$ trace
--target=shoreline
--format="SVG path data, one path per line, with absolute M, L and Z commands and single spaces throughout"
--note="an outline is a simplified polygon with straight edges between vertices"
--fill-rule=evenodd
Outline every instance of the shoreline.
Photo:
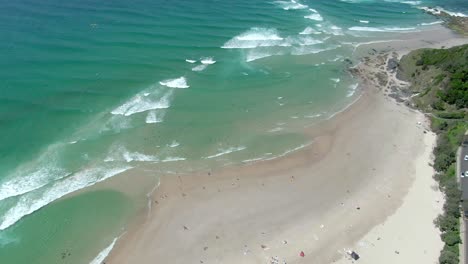
M 160 186 L 153 195 L 156 210 L 150 211 L 148 219 L 140 221 L 118 242 L 108 258 L 111 263 L 146 262 L 153 260 L 175 263 L 184 263 L 195 260 L 205 263 L 229 263 L 241 260 L 245 263 L 264 263 L 276 255 L 290 263 L 302 262 L 297 252 L 306 251 L 305 260 L 338 261 L 345 254 L 342 249 L 358 242 L 374 227 L 386 221 L 405 204 L 420 173 L 415 173 L 415 164 L 428 167 L 427 160 L 408 162 L 415 156 L 427 156 L 427 148 L 420 137 L 426 129 L 416 124 L 425 122 L 423 114 L 401 105 L 377 89 L 365 87 L 359 100 L 333 118 L 307 133 L 316 141 L 311 146 L 276 160 L 258 162 L 254 164 L 221 170 L 207 174 L 201 173 L 176 177 L 162 177 Z M 405 149 L 405 155 L 389 157 L 395 150 L 386 148 L 375 153 L 369 139 L 363 141 L 363 134 L 371 130 L 387 141 L 396 141 L 390 148 Z M 379 157 L 384 151 L 388 160 L 378 158 L 371 163 L 363 162 L 361 158 L 357 159 L 349 152 L 344 155 L 338 152 L 340 148 L 346 148 L 346 143 L 351 150 L 359 152 L 358 146 L 367 150 L 360 153 Z M 351 161 L 341 168 L 344 173 L 357 170 L 348 177 L 327 166 L 347 156 Z M 391 169 L 392 175 L 399 171 L 400 175 L 383 177 L 372 171 L 382 171 L 374 167 Z M 384 127 L 357 127 L 356 123 L 369 125 L 371 119 Z M 360 144 L 346 142 L 350 135 L 355 135 Z M 400 134 L 397 138 L 395 133 L 385 133 L 384 128 L 395 130 L 396 125 Z M 304 205 L 299 201 L 321 200 L 312 205 Z M 347 219 L 347 225 L 336 228 L 343 219 Z M 213 210 L 218 211 L 211 219 L 205 219 Z M 390 168 L 388 164 L 394 162 L 401 168 Z M 393 126 L 388 127 L 389 119 L 396 121 Z M 369 136 L 377 143 L 380 139 L 373 135 Z M 351 131 L 349 126 L 366 131 Z M 322 173 L 329 176 L 334 175 L 335 179 L 318 175 Z M 362 169 L 371 169 L 369 172 L 363 174 Z M 299 188 L 290 186 L 301 183 Z M 406 49 L 399 48 L 400 54 Z M 444 42 L 435 45 L 448 45 Z M 385 121 L 380 120 L 386 115 Z M 432 223 L 433 219 L 426 219 Z
M 381 111 L 381 115 L 389 114 L 384 109 L 391 110 L 393 119 L 408 123 L 409 115 L 414 124 L 425 121 L 423 115 L 399 104 L 374 88 L 364 87 L 359 99 L 329 120 L 305 132 L 315 141 L 312 145 L 278 159 L 258 162 L 233 168 L 224 168 L 210 173 L 202 172 L 176 177 L 172 175 L 161 177 L 161 185 L 153 195 L 153 211 L 145 212 L 146 216 L 132 224 L 125 235 L 121 237 L 107 259 L 110 263 L 147 262 L 154 260 L 175 263 L 186 263 L 199 255 L 203 263 L 228 263 L 238 261 L 241 256 L 253 256 L 251 260 L 241 260 L 245 263 L 257 263 L 266 261 L 275 255 L 282 256 L 289 263 L 299 261 L 298 253 L 299 247 L 307 253 L 305 259 L 328 261 L 340 260 L 344 253 L 337 251 L 347 245 L 351 245 L 363 237 L 373 227 L 384 221 L 406 202 L 403 198 L 413 185 L 415 175 L 405 178 L 399 175 L 398 181 L 388 183 L 391 187 L 388 195 L 395 197 L 384 203 L 387 207 L 378 209 L 367 216 L 365 221 L 356 216 L 355 209 L 361 214 L 361 207 L 372 208 L 379 205 L 374 201 L 365 202 L 364 197 L 371 196 L 385 198 L 382 193 L 376 194 L 374 188 L 381 185 L 381 180 L 371 171 L 355 179 L 344 176 L 337 176 L 337 171 L 330 173 L 324 164 L 334 164 L 329 161 L 340 156 L 356 161 L 349 152 L 345 155 L 337 153 L 337 141 L 346 141 L 345 137 L 352 133 L 358 141 L 360 134 L 345 127 L 357 122 L 369 126 L 369 118 L 377 118 L 375 113 L 369 113 L 369 109 Z M 221 211 L 223 216 L 210 222 L 224 227 L 229 223 L 229 229 L 219 233 L 228 233 L 234 241 L 223 245 L 220 235 L 216 235 L 199 216 L 201 211 L 208 215 L 210 211 L 231 206 L 228 212 Z M 236 234 L 246 232 L 254 233 L 263 226 L 252 222 L 252 213 L 254 219 L 268 222 L 284 235 L 262 232 L 258 234 Z M 334 230 L 329 229 L 330 223 L 338 224 L 340 218 L 347 216 L 353 219 L 356 225 L 352 228 L 343 226 Z M 306 198 L 323 200 L 328 206 L 316 203 L 311 207 L 297 204 Z M 407 150 L 413 154 L 407 157 L 423 155 L 428 152 L 416 145 Z M 335 175 L 336 179 L 321 176 L 313 177 L 307 176 L 317 169 L 328 176 Z M 346 181 L 348 187 L 340 186 L 341 192 L 337 192 L 333 185 L 339 184 L 339 177 Z M 307 194 L 306 186 L 323 193 L 323 197 Z M 369 163 L 357 165 L 350 162 L 359 175 L 362 168 L 369 167 Z M 360 204 L 359 209 L 342 208 L 351 201 Z M 298 182 L 303 182 L 300 191 L 286 187 Z M 292 241 L 304 240 L 302 248 L 296 243 L 296 250 L 291 250 Z M 253 199 L 251 204 L 247 201 L 234 202 L 235 198 L 242 200 L 243 195 Z M 277 217 L 285 207 L 287 218 L 283 216 L 274 221 L 269 219 Z M 400 143 L 396 137 L 377 130 L 373 133 L 380 133 Z M 182 220 L 192 218 L 199 220 L 194 225 L 188 221 L 185 225 Z M 417 135 L 424 128 L 410 129 L 413 136 Z M 316 230 L 307 235 L 300 235 L 309 227 Z M 360 147 L 347 142 L 349 149 L 355 151 Z M 243 209 L 254 205 L 257 210 L 244 212 Z M 321 239 L 333 244 L 334 248 L 326 247 Z M 282 236 L 286 237 L 287 244 L 279 245 Z M 160 249 L 159 239 L 169 244 Z M 322 192 L 325 185 L 334 195 Z M 371 182 L 360 186 L 358 179 Z M 408 164 L 404 171 L 407 175 L 412 165 Z M 397 156 L 398 164 L 406 161 Z M 254 240 L 264 244 L 250 245 Z M 232 223 L 233 219 L 241 219 L 239 223 Z M 317 210 L 322 213 L 323 217 L 317 217 Z M 177 251 L 183 252 L 183 256 L 178 256 Z M 294 199 L 287 198 L 292 192 Z M 231 251 L 246 253 L 238 255 Z M 372 154 L 372 150 L 361 154 Z M 292 221 L 287 217 L 298 217 Z M 407 143 L 414 144 L 414 138 Z M 363 83 L 363 87 L 371 85 Z M 390 154 L 395 150 L 387 150 Z M 316 212 L 312 215 L 308 210 Z M 400 47 L 400 53 L 405 50 Z M 232 214 L 235 208 L 237 214 Z M 210 232 L 213 236 L 207 237 Z M 195 244 L 200 246 L 194 249 Z

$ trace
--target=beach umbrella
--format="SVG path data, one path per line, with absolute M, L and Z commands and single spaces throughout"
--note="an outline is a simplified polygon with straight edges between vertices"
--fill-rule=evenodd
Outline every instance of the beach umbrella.
M 306 256 L 305 255 L 305 254 L 302 250 L 299 255 L 302 257 Z

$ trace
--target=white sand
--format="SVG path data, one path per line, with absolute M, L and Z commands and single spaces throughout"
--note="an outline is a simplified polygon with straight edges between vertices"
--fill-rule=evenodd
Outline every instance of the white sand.
M 437 187 L 436 183 L 432 177 L 434 170 L 428 163 L 432 158 L 432 149 L 434 146 L 436 136 L 432 133 L 426 133 L 424 137 L 425 150 L 423 155 L 419 156 L 416 161 L 415 179 L 408 193 L 404 199 L 403 205 L 391 216 L 382 224 L 375 227 L 359 241 L 344 251 L 351 249 L 359 253 L 361 259 L 357 262 L 362 264 L 389 263 L 438 263 L 438 258 L 443 247 L 443 243 L 437 234 L 440 234 L 439 230 L 434 226 L 433 220 L 441 213 L 444 199 L 442 194 Z M 352 263 L 351 259 L 347 256 L 336 263 L 340 264 Z

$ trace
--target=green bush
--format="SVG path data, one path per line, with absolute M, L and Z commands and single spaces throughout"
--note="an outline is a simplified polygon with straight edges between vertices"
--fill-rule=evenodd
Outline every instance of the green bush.
M 457 264 L 459 263 L 459 259 L 458 254 L 448 250 L 443 250 L 439 258 L 439 263 L 442 264 Z
M 454 246 L 460 244 L 461 242 L 460 234 L 457 232 L 452 231 L 442 234 L 442 239 L 446 244 L 446 245 L 450 246 Z
M 465 117 L 465 113 L 463 112 L 439 112 L 435 114 L 440 118 L 449 119 L 463 119 Z M 439 109 L 433 108 L 437 110 Z M 441 103 L 443 104 L 442 101 Z M 438 102 L 440 102 L 439 100 Z

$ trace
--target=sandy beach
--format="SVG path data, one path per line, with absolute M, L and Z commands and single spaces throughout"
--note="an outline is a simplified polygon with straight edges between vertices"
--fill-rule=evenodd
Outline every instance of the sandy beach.
M 367 61 L 358 65 L 354 72 L 360 79 L 361 96 L 353 105 L 331 119 L 305 131 L 311 138 L 311 145 L 284 157 L 252 164 L 184 175 L 166 175 L 161 178 L 160 185 L 150 197 L 151 210 L 143 212 L 118 241 L 105 263 L 265 263 L 349 263 L 345 250 L 356 250 L 362 256 L 358 263 L 436 263 L 443 245 L 433 221 L 441 211 L 443 198 L 433 179 L 433 170 L 430 165 L 436 136 L 429 131 L 426 116 L 391 97 L 390 86 L 394 84 L 394 73 L 387 71 L 387 61 L 417 47 L 448 46 L 462 43 L 467 40 L 448 41 L 445 35 L 427 35 L 412 37 L 416 40 L 375 45 L 376 53 L 368 55 Z M 378 73 L 386 74 L 384 84 Z

